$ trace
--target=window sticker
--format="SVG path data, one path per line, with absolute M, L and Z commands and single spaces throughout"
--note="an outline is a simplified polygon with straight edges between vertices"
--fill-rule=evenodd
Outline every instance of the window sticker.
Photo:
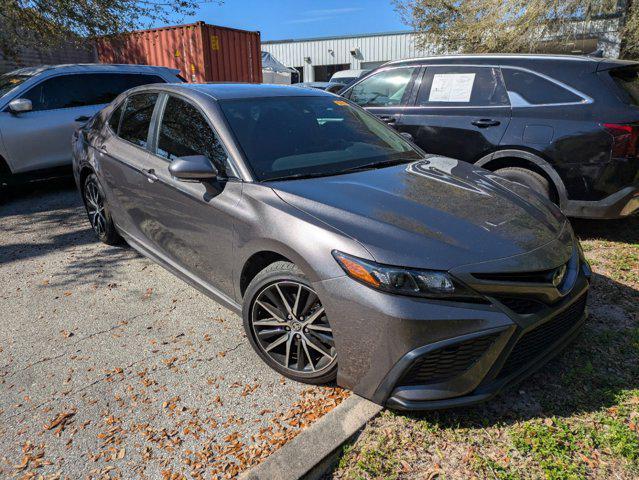
M 339 106 L 347 106 L 348 104 L 347 102 L 340 100 L 335 100 L 334 103 Z
M 475 73 L 466 73 L 462 74 L 434 74 L 428 101 L 431 102 L 469 102 L 470 100 L 475 77 Z

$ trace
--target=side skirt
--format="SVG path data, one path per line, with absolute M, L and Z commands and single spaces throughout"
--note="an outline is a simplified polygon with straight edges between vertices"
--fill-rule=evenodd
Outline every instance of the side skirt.
M 131 247 L 146 257 L 150 259 L 164 268 L 168 271 L 210 298 L 237 314 L 241 316 L 242 309 L 241 305 L 219 290 L 209 284 L 198 278 L 193 276 L 170 260 L 158 253 L 147 247 L 130 235 L 118 227 L 118 231 Z

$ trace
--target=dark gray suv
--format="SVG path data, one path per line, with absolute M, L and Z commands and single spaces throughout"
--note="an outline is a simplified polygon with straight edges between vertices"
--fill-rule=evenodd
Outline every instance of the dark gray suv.
M 572 339 L 585 319 L 589 269 L 569 223 L 555 206 L 531 190 L 462 161 L 426 155 L 374 116 L 334 95 L 316 90 L 262 85 L 183 85 L 140 86 L 119 97 L 74 137 L 74 173 L 95 232 L 107 244 L 121 239 L 220 303 L 242 315 L 246 333 L 257 354 L 274 369 L 291 378 L 310 383 L 337 382 L 363 396 L 397 408 L 424 409 L 469 404 L 489 398 L 503 387 L 536 369 Z

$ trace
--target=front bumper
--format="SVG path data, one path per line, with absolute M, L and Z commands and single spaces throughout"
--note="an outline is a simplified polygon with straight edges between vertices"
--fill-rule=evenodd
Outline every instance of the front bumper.
M 568 200 L 563 208 L 565 215 L 570 217 L 579 218 L 604 219 L 614 219 L 626 217 L 639 211 L 639 186 L 636 185 L 627 187 L 599 201 L 586 201 Z
M 376 291 L 343 276 L 318 282 L 314 285 L 325 307 L 332 326 L 338 354 L 338 384 L 351 389 L 361 396 L 396 409 L 413 410 L 427 410 L 469 405 L 489 399 L 505 387 L 521 380 L 544 364 L 573 339 L 583 324 L 587 314 L 585 304 L 589 281 L 589 266 L 581 262 L 576 247 L 568 264 L 576 266 L 570 279 L 570 288 L 549 301 L 533 313 L 517 313 L 501 301 L 484 294 L 489 302 L 476 304 L 424 299 L 391 295 Z M 538 265 L 541 257 L 556 266 L 566 261 L 566 249 L 559 248 L 551 242 L 547 247 L 519 257 L 499 260 L 492 266 L 483 263 L 482 267 L 495 269 Z M 533 289 L 535 295 L 548 301 L 549 289 Z M 530 285 L 514 285 L 509 293 L 530 290 Z M 470 285 L 474 288 L 489 288 L 485 285 Z M 466 266 L 466 270 L 473 272 L 473 266 Z M 463 276 L 464 272 L 457 271 L 455 276 Z M 558 256 L 564 257 L 557 263 Z

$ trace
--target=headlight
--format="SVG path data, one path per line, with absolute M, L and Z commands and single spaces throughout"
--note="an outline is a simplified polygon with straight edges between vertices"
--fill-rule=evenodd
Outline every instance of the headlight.
M 477 294 L 453 278 L 447 272 L 411 269 L 383 265 L 346 254 L 335 250 L 333 256 L 347 274 L 352 278 L 372 288 L 395 294 L 433 298 L 448 299 L 478 298 Z

